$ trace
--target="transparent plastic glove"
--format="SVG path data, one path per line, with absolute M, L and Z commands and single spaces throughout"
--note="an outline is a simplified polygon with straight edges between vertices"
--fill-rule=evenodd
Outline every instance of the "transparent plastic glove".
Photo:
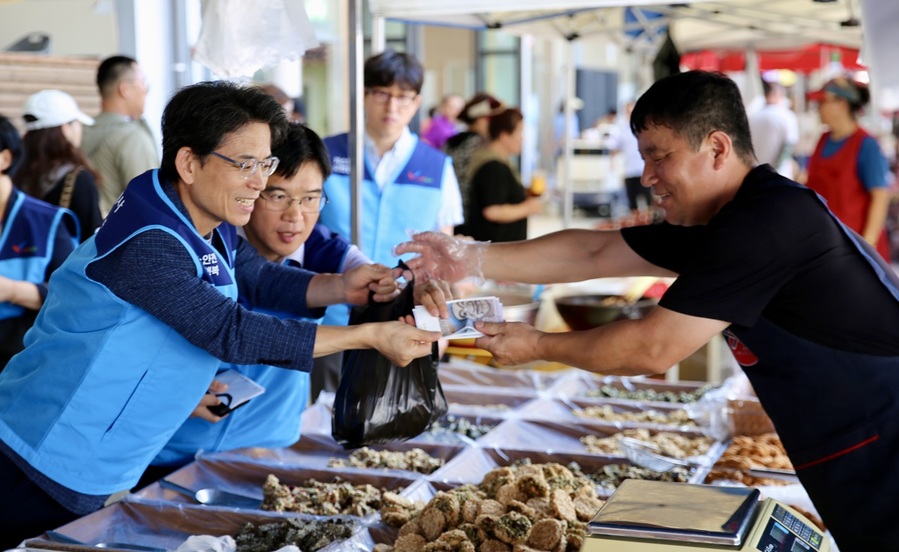
M 394 248 L 394 255 L 414 253 L 419 256 L 405 262 L 413 272 L 418 283 L 424 283 L 434 279 L 443 280 L 452 283 L 471 277 L 482 283 L 484 278 L 482 268 L 489 242 L 482 242 L 451 236 L 436 232 L 424 232 L 411 235 L 412 241 L 401 243 Z

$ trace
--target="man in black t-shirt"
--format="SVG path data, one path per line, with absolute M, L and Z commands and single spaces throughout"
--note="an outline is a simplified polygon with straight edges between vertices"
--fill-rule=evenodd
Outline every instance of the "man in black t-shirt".
M 660 276 L 677 277 L 656 308 L 642 319 L 621 321 L 588 331 L 547 334 L 521 323 L 477 323 L 476 328 L 486 335 L 476 342 L 504 364 L 518 364 L 537 359 L 555 361 L 609 375 L 661 374 L 722 332 L 774 423 L 800 479 L 843 552 L 894 550 L 899 539 L 899 470 L 895 469 L 899 452 L 899 279 L 863 239 L 840 224 L 814 192 L 778 175 L 769 165 L 756 166 L 745 110 L 735 83 L 721 74 L 692 71 L 658 80 L 637 102 L 630 122 L 646 164 L 642 179 L 666 214 L 665 223 L 616 231 L 568 230 L 511 245 L 468 242 L 430 233 L 420 234 L 396 250 L 421 254 L 408 263 L 420 276 L 456 280 L 472 275 L 531 283 L 569 282 L 612 276 Z

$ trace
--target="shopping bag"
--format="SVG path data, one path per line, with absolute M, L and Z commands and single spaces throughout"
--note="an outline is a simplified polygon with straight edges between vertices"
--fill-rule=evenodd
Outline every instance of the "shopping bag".
M 335 398 L 332 417 L 332 437 L 346 449 L 409 439 L 427 430 L 431 424 L 447 412 L 447 404 L 437 374 L 439 356 L 434 342 L 431 355 L 416 359 L 404 367 L 397 366 L 375 349 L 349 350 L 344 353 L 340 381 Z M 380 303 L 370 300 L 367 305 L 352 308 L 349 325 L 371 322 L 394 321 L 412 312 L 414 281 L 410 281 L 398 297 L 391 302 Z

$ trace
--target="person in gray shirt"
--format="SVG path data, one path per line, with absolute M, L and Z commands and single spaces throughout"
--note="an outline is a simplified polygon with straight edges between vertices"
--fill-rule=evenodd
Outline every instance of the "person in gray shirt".
M 102 180 L 99 190 L 101 211 L 105 215 L 109 210 L 130 180 L 148 170 L 159 166 L 159 156 L 156 141 L 148 125 L 142 117 L 148 91 L 148 86 L 144 75 L 136 60 L 126 56 L 116 55 L 103 60 L 98 68 L 96 80 L 101 97 L 101 113 L 96 117 L 94 126 L 85 129 L 82 148 L 94 168 L 100 172 Z

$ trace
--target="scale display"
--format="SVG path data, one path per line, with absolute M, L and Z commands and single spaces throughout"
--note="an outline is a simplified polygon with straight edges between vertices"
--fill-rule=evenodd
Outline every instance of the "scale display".
M 820 550 L 824 536 L 794 516 L 779 504 L 774 504 L 773 510 L 768 518 L 767 523 L 756 545 L 756 549 L 762 552 L 786 551 L 791 552 L 807 552 Z

